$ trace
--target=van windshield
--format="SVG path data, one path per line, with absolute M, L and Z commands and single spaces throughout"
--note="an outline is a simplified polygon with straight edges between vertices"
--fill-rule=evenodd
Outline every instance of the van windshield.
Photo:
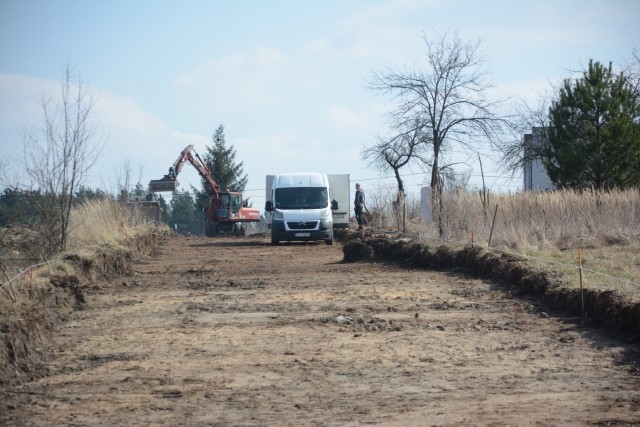
M 285 188 L 277 188 L 275 191 L 275 207 L 278 209 L 317 209 L 326 208 L 328 205 L 328 196 L 326 187 L 289 187 Z

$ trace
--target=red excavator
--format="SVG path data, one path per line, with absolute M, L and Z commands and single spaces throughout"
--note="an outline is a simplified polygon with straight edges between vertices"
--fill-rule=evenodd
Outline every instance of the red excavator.
M 177 178 L 185 162 L 189 162 L 198 172 L 204 181 L 207 192 L 211 195 L 211 201 L 207 213 L 208 224 L 206 234 L 210 236 L 220 232 L 231 232 L 238 233 L 246 230 L 242 223 L 261 221 L 259 209 L 248 207 L 240 192 L 221 191 L 219 186 L 201 158 L 193 149 L 193 145 L 189 145 L 183 150 L 178 158 L 169 169 L 169 173 L 159 180 L 153 180 L 149 182 L 149 190 L 153 192 L 164 192 L 175 191 L 179 185 Z

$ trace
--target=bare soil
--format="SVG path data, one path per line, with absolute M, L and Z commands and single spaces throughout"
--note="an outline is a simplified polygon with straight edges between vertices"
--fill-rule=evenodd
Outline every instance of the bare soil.
M 452 273 L 415 269 L 385 263 L 343 262 L 343 245 L 305 244 L 269 246 L 267 237 L 171 238 L 154 255 L 134 265 L 134 276 L 113 280 L 86 294 L 85 309 L 73 311 L 55 330 L 51 344 L 39 350 L 45 355 L 47 375 L 4 391 L 0 411 L 0 424 L 15 425 L 403 425 L 539 425 L 640 424 L 640 380 L 638 351 L 634 344 L 582 326 L 580 320 L 546 312 L 537 300 L 516 297 L 505 286 Z

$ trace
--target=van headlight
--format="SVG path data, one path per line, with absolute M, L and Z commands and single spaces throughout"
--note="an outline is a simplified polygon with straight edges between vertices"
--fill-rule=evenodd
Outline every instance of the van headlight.
M 273 219 L 276 220 L 284 220 L 284 216 L 282 211 L 276 209 L 275 211 L 274 209 Z
M 331 211 L 328 209 L 324 209 L 321 211 L 320 218 L 323 220 L 327 220 L 331 218 Z

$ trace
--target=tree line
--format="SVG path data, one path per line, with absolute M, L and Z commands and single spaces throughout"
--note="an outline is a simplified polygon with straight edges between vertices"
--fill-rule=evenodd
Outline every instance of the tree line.
M 162 221 L 182 232 L 199 232 L 194 226 L 203 215 L 209 200 L 205 191 L 194 188 L 175 192 L 168 204 L 163 197 L 152 194 L 139 182 L 130 189 L 128 175 L 117 194 L 111 194 L 101 189 L 92 189 L 85 185 L 88 173 L 102 155 L 104 141 L 98 138 L 97 125 L 92 119 L 96 98 L 68 64 L 63 73 L 59 95 L 43 99 L 40 106 L 40 116 L 33 124 L 25 128 L 22 143 L 24 155 L 23 176 L 17 181 L 8 177 L 7 162 L 0 159 L 0 181 L 4 187 L 0 195 L 0 227 L 15 225 L 28 226 L 39 237 L 38 251 L 44 259 L 66 250 L 72 209 L 82 203 L 102 198 L 152 200 L 157 202 L 162 212 Z M 242 162 L 236 162 L 234 149 L 225 145 L 224 126 L 220 125 L 214 133 L 212 146 L 208 147 L 205 157 L 208 167 L 222 186 L 227 186 L 242 191 L 247 181 Z
M 211 199 L 203 180 L 201 189 L 193 187 L 172 192 L 169 202 L 160 194 L 156 195 L 149 192 L 146 186 L 139 182 L 130 189 L 122 188 L 118 194 L 112 194 L 101 189 L 94 189 L 80 184 L 73 193 L 66 196 L 70 203 L 70 208 L 86 202 L 108 198 L 113 199 L 152 201 L 157 202 L 161 211 L 161 221 L 180 233 L 199 235 L 205 232 L 205 214 Z M 15 224 L 27 225 L 34 228 L 41 224 L 50 224 L 50 216 L 42 213 L 52 205 L 47 201 L 51 196 L 41 189 L 22 189 L 10 187 L 4 189 L 0 194 L 0 227 Z M 233 146 L 227 146 L 224 130 L 224 125 L 220 124 L 213 133 L 211 145 L 207 146 L 203 158 L 205 164 L 222 188 L 240 192 L 244 191 L 249 177 L 243 172 L 243 162 L 236 160 L 236 152 Z M 61 245 L 53 245 L 52 250 L 61 250 Z
M 489 59 L 482 53 L 480 40 L 463 41 L 456 32 L 430 36 L 424 34 L 425 60 L 399 69 L 388 68 L 372 72 L 367 81 L 368 88 L 375 93 L 390 97 L 392 106 L 386 117 L 388 130 L 362 149 L 362 158 L 380 172 L 392 172 L 397 182 L 396 208 L 404 205 L 403 168 L 416 164 L 428 175 L 432 193 L 432 211 L 440 225 L 445 214 L 443 192 L 452 178 L 455 165 L 447 157 L 454 149 L 478 156 L 489 149 L 499 152 L 505 170 L 520 171 L 527 160 L 538 159 L 542 161 L 553 184 L 559 188 L 592 188 L 602 192 L 614 188 L 640 187 L 640 61 L 636 50 L 630 63 L 620 68 L 593 60 L 574 78 L 565 80 L 537 105 L 529 105 L 507 97 L 495 99 L 491 95 L 493 84 L 486 66 Z M 84 186 L 87 173 L 100 157 L 105 143 L 98 138 L 93 112 L 96 99 L 68 65 L 62 78 L 60 96 L 42 100 L 40 121 L 24 133 L 25 171 L 32 184 L 29 188 L 7 186 L 0 196 L 0 226 L 16 221 L 35 225 L 46 237 L 45 247 L 51 252 L 65 250 L 71 208 L 83 200 L 106 195 Z M 204 217 L 211 198 L 203 181 L 201 187 L 173 192 L 170 203 L 159 197 L 164 213 L 163 220 L 180 232 L 197 232 L 197 223 Z M 242 192 L 248 180 L 233 148 L 226 145 L 223 125 L 219 125 L 212 135 L 212 142 L 204 154 L 204 162 L 222 188 Z M 543 142 L 533 150 L 525 150 L 523 135 L 533 128 L 542 129 Z M 138 183 L 131 191 L 137 196 L 148 196 L 145 186 Z

